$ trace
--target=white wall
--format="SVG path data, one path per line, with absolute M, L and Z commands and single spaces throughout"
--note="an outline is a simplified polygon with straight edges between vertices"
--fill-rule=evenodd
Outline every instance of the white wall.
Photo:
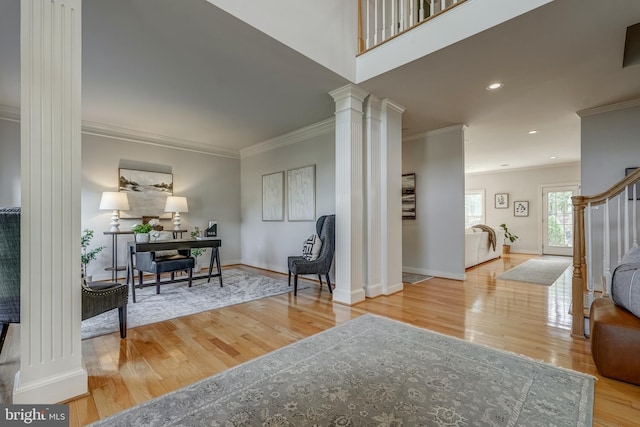
M 242 220 L 242 263 L 284 273 L 287 273 L 287 256 L 301 255 L 303 242 L 315 231 L 315 222 L 289 222 L 287 218 L 286 187 L 286 170 L 316 164 L 316 217 L 335 213 L 335 131 L 332 127 L 325 132 L 306 140 L 243 158 L 241 172 L 242 198 L 241 202 Z M 285 170 L 285 220 L 278 222 L 262 222 L 262 175 L 273 173 Z
M 0 120 L 0 206 L 7 207 L 20 206 L 21 197 L 20 192 L 20 165 L 21 161 L 20 154 L 20 123 L 14 121 Z
M 416 220 L 403 220 L 403 271 L 425 274 L 462 280 L 464 276 L 464 133 L 462 125 L 458 125 L 426 133 L 403 143 L 403 174 L 416 173 Z
M 580 165 L 576 164 L 506 171 L 490 173 L 466 174 L 465 188 L 469 190 L 485 189 L 485 223 L 490 226 L 496 227 L 503 223 L 507 225 L 509 231 L 518 236 L 518 240 L 512 244 L 511 252 L 541 254 L 542 218 L 541 205 L 542 201 L 541 186 L 555 184 L 572 184 L 580 182 Z M 514 217 L 513 206 L 514 201 L 529 201 L 529 217 Z M 509 209 L 495 209 L 494 198 L 495 193 L 507 193 L 509 197 Z
M 238 263 L 241 257 L 240 242 L 240 160 L 145 144 L 85 134 L 83 138 L 82 167 L 82 227 L 93 229 L 96 234 L 92 244 L 106 246 L 97 259 L 89 265 L 88 274 L 93 275 L 95 280 L 108 279 L 111 273 L 103 271 L 111 262 L 111 237 L 103 234 L 109 227 L 111 212 L 98 210 L 102 191 L 117 191 L 119 166 L 135 167 L 173 173 L 174 194 L 187 197 L 190 212 L 181 214 L 182 228 L 191 231 L 195 225 L 204 231 L 210 219 L 218 221 L 218 236 L 223 240 L 220 252 L 222 264 Z M 134 237 L 125 235 L 118 238 L 119 265 L 126 265 L 126 242 Z M 120 230 L 130 230 L 131 226 L 141 220 L 121 219 Z M 166 230 L 173 228 L 171 220 L 161 220 Z M 208 263 L 210 251 L 202 259 Z

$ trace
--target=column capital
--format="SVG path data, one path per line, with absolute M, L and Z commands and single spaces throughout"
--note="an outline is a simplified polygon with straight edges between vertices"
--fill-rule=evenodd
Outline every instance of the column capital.
M 392 100 L 386 98 L 382 100 L 382 109 L 386 110 L 389 109 L 395 110 L 397 112 L 401 114 L 405 111 L 405 108 L 401 105 Z
M 370 93 L 353 84 L 349 84 L 329 92 L 329 95 L 332 96 L 336 105 L 336 113 L 348 109 L 353 109 L 359 112 L 362 112 L 362 105 L 364 101 L 369 94 Z

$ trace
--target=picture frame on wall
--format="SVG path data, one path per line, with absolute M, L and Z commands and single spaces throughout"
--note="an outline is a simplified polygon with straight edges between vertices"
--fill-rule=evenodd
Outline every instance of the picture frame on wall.
M 494 205 L 496 209 L 507 209 L 509 205 L 509 194 L 507 193 L 497 193 L 496 192 L 495 197 Z
M 402 174 L 402 220 L 416 220 L 416 173 L 410 173 L 408 174 Z
M 284 171 L 283 171 L 262 175 L 262 221 L 284 221 Z
M 529 216 L 529 202 L 527 201 L 515 201 L 514 204 L 514 216 L 519 217 L 525 217 Z
M 130 208 L 128 211 L 120 211 L 120 218 L 125 219 L 131 218 L 156 217 L 162 219 L 171 218 L 171 213 L 164 212 L 165 205 L 167 197 L 173 195 L 173 174 L 149 171 L 119 168 L 119 192 L 126 192 Z
M 289 170 L 287 171 L 288 201 L 288 221 L 315 221 L 315 164 Z

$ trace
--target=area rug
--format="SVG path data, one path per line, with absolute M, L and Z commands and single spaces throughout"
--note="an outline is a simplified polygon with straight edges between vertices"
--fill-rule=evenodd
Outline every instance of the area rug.
M 571 260 L 557 259 L 530 259 L 511 269 L 496 276 L 497 279 L 519 281 L 547 285 L 553 284 L 571 264 Z
M 591 426 L 594 389 L 594 377 L 577 372 L 552 366 L 370 314 L 360 317 L 181 389 L 91 424 L 95 426 L 343 426 L 452 426 L 475 425 L 508 426 Z
M 206 279 L 194 280 L 191 288 L 184 282 L 162 285 L 158 296 L 154 286 L 136 289 L 136 303 L 132 302 L 131 297 L 127 306 L 127 325 L 129 329 L 134 327 L 237 304 L 293 291 L 293 286 L 288 286 L 287 281 L 275 279 L 235 269 L 226 269 L 222 271 L 223 287 L 219 286 L 218 278 L 212 278 L 209 284 Z M 83 321 L 80 335 L 85 339 L 119 331 L 118 310 L 113 310 Z M 298 290 L 309 288 L 309 284 L 299 282 Z
M 411 273 L 407 273 L 403 272 L 402 275 L 402 279 L 403 283 L 414 284 L 433 278 L 433 276 L 418 274 Z

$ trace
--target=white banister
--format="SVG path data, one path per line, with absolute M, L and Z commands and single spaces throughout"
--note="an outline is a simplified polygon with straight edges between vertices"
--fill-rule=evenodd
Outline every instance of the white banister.
M 587 275 L 587 289 L 589 294 L 593 294 L 593 289 L 592 258 L 592 229 L 591 225 L 592 219 L 592 208 L 591 203 L 588 203 L 586 211 L 586 228 L 585 232 L 586 238 L 586 253 Z
M 420 22 L 421 21 L 425 18 L 425 10 L 424 8 L 425 0 L 420 0 L 419 14 L 418 18 Z
M 611 247 L 610 236 L 609 205 L 609 198 L 607 198 L 605 202 L 603 217 L 604 217 L 603 224 L 603 276 L 604 282 L 602 288 L 606 295 L 610 294 L 611 281 L 610 258 L 610 251 Z
M 626 186 L 624 190 L 624 199 L 625 197 L 624 204 L 624 251 L 625 253 L 630 249 L 629 242 L 629 202 L 628 204 L 629 195 L 628 186 Z
M 621 211 L 620 198 L 618 195 L 617 200 L 617 245 L 618 243 L 617 250 L 617 262 L 620 263 L 622 256 L 622 243 L 621 216 Z
M 636 189 L 636 184 L 633 184 L 633 205 L 632 203 L 633 209 L 633 247 L 637 247 L 638 246 L 637 235 L 637 223 L 636 208 L 637 204 Z

